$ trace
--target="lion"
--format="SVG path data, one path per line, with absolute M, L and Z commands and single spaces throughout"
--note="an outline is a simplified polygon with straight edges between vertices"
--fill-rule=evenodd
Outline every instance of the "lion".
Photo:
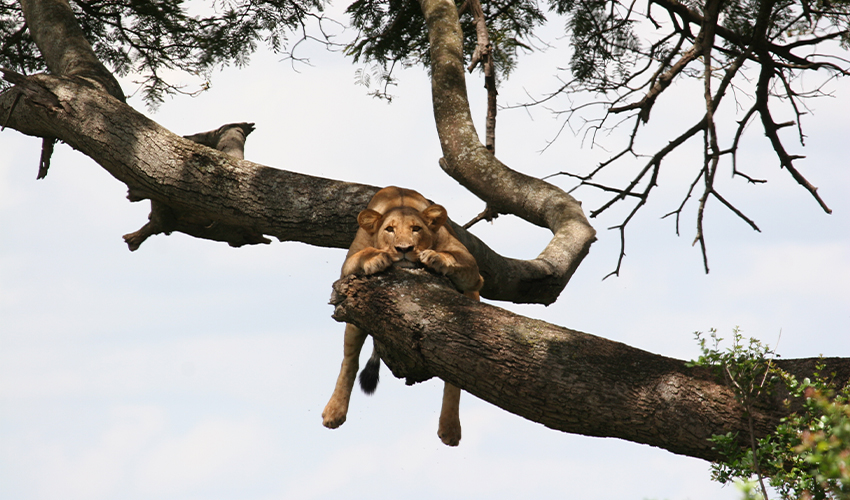
M 392 186 L 381 189 L 357 217 L 359 229 L 343 263 L 341 277 L 353 274 L 371 275 L 392 267 L 416 267 L 421 265 L 448 277 L 459 291 L 479 301 L 478 290 L 484 285 L 475 259 L 447 225 L 447 212 L 442 206 L 433 204 L 416 191 Z M 354 325 L 345 324 L 344 357 L 334 391 L 322 414 L 324 427 L 337 428 L 345 422 L 351 395 L 359 364 L 359 355 L 367 334 Z M 459 411 L 460 388 L 445 382 L 438 431 L 438 435 L 443 443 L 450 446 L 457 446 L 461 438 Z M 372 394 L 377 386 L 380 358 L 375 350 L 360 376 L 361 388 L 368 394 Z

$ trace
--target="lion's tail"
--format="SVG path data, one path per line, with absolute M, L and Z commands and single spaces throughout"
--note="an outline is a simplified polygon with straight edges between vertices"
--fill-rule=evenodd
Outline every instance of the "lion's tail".
M 361 388 L 368 396 L 374 393 L 377 387 L 379 380 L 379 373 L 381 361 L 376 349 L 373 348 L 373 351 L 363 370 L 361 372 L 359 376 L 359 380 Z

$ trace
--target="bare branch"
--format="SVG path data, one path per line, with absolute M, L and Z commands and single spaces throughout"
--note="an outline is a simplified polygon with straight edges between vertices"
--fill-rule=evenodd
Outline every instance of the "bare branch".
M 755 223 L 755 222 L 750 219 L 718 193 L 716 190 L 712 189 L 711 194 L 716 198 L 730 210 L 743 220 L 753 229 L 758 232 L 762 232 Z
M 772 118 L 768 104 L 769 86 L 774 74 L 774 67 L 766 61 L 762 66 L 757 87 L 757 98 L 756 107 L 761 118 L 765 133 L 770 140 L 774 150 L 776 152 L 782 166 L 787 169 L 794 179 L 811 194 L 826 213 L 832 213 L 832 211 L 825 203 L 817 192 L 817 188 L 810 183 L 794 166 L 793 161 L 795 157 L 787 153 L 777 133 L 779 128 Z

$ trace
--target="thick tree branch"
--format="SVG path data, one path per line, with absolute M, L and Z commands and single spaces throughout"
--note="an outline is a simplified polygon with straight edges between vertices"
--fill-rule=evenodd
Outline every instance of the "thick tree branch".
M 56 138 L 85 153 L 129 187 L 129 200 L 152 199 L 151 222 L 139 231 L 126 236 L 132 250 L 152 234 L 180 231 L 198 237 L 224 241 L 234 245 L 269 242 L 263 235 L 326 246 L 347 247 L 356 228 L 355 217 L 377 188 L 293 174 L 234 159 L 177 137 L 124 104 L 120 89 L 110 84 L 111 75 L 95 57 L 76 24 L 65 0 L 26 1 L 27 19 L 47 28 L 34 35 L 51 70 L 61 77 L 38 75 L 28 79 L 55 95 L 66 109 L 45 109 L 13 92 L 0 97 L 0 116 L 7 115 L 9 126 L 32 136 Z M 577 201 L 554 186 L 508 169 L 481 145 L 472 125 L 465 88 L 460 28 L 454 4 L 448 0 L 427 0 L 423 5 L 430 27 L 434 64 L 435 115 L 445 155 L 444 168 L 496 210 L 517 215 L 533 223 L 551 229 L 556 236 L 536 260 L 522 261 L 501 257 L 469 233 L 457 227 L 458 236 L 475 256 L 486 282 L 482 295 L 491 299 L 548 304 L 555 301 L 596 238 Z M 110 99 L 94 87 L 106 90 L 118 99 Z M 12 109 L 13 101 L 27 101 Z M 78 77 L 83 77 L 90 85 L 82 84 Z M 60 36 L 50 38 L 51 29 Z
M 112 74 L 95 55 L 90 44 L 86 39 L 76 20 L 67 0 L 21 0 L 22 9 L 31 35 L 39 49 L 49 70 L 55 75 L 70 77 L 81 77 L 99 86 L 114 97 L 124 101 L 125 97 L 117 81 Z
M 183 137 L 192 141 L 223 152 L 238 159 L 244 159 L 244 150 L 246 137 L 254 130 L 254 123 L 236 123 L 224 125 L 215 130 Z M 149 221 L 138 231 L 123 236 L 131 251 L 137 250 L 144 241 L 151 236 L 162 233 L 169 234 L 181 226 L 180 222 L 185 222 L 187 218 L 184 214 L 178 214 L 170 207 L 156 201 L 152 200 Z M 241 231 L 236 228 L 224 228 L 212 222 L 192 228 L 185 228 L 181 230 L 190 234 L 199 233 L 210 235 L 224 231 L 236 234 L 231 235 L 223 234 L 219 237 L 206 236 L 210 239 L 223 239 L 235 247 L 245 244 L 271 243 L 268 239 L 257 233 Z M 195 233 L 189 233 L 193 228 Z
M 436 124 L 444 156 L 440 164 L 447 173 L 500 213 L 512 213 L 534 224 L 548 228 L 554 233 L 553 239 L 536 259 L 529 261 L 496 261 L 487 256 L 479 260 L 480 253 L 473 242 L 461 238 L 479 262 L 485 282 L 481 295 L 509 301 L 551 303 L 556 299 L 595 240 L 595 232 L 581 210 L 581 204 L 569 195 L 551 184 L 519 173 L 502 164 L 480 141 L 473 124 L 467 97 L 462 49 L 462 34 L 455 5 L 451 0 L 420 0 L 429 33 L 432 67 L 432 94 Z M 509 280 L 505 283 L 485 273 L 487 267 L 505 270 L 500 278 Z M 508 291 L 521 293 L 509 296 Z
M 244 149 L 247 136 L 255 129 L 254 123 L 248 123 L 243 122 L 223 125 L 216 130 L 185 136 L 185 138 L 223 152 L 239 159 L 244 159 Z
M 617 342 L 521 316 L 460 296 L 447 281 L 424 270 L 394 270 L 369 277 L 347 277 L 334 284 L 334 318 L 362 327 L 374 337 L 382 358 L 396 376 L 413 383 L 437 376 L 505 410 L 557 430 L 591 436 L 614 437 L 663 448 L 672 452 L 709 460 L 721 458 L 708 439 L 712 435 L 738 431 L 745 446 L 750 427 L 745 410 L 735 401 L 734 393 L 721 376 L 704 367 L 688 367 L 685 362 L 646 352 Z M 770 431 L 788 411 L 782 402 L 784 394 L 778 393 L 758 399 L 752 410 L 753 424 L 757 438 Z M 850 378 L 850 359 L 826 358 L 826 373 L 836 372 L 835 382 L 840 386 Z M 780 361 L 780 367 L 796 375 L 811 375 L 817 359 Z
M 379 188 L 283 171 L 236 158 L 175 135 L 124 103 L 78 80 L 45 75 L 25 77 L 29 93 L 25 93 L 17 86 L 0 95 L 0 116 L 5 117 L 7 126 L 31 136 L 55 137 L 90 157 L 128 187 L 128 197 L 131 201 L 152 200 L 151 222 L 140 230 L 125 237 L 133 250 L 150 235 L 178 231 L 201 238 L 227 242 L 234 246 L 268 242 L 264 235 L 273 236 L 282 241 L 299 241 L 318 246 L 348 248 L 357 229 L 356 216 Z M 552 303 L 564 287 L 546 280 L 539 263 L 508 259 L 494 252 L 477 238 L 455 225 L 459 237 L 476 257 L 482 273 L 491 284 L 481 295 L 492 299 Z

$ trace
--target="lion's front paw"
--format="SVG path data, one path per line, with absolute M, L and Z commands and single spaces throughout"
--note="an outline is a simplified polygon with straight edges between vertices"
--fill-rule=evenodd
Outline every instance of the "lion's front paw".
M 419 260 L 427 267 L 443 275 L 445 275 L 449 273 L 451 263 L 448 260 L 444 255 L 436 251 L 429 249 L 425 249 L 419 255 Z
M 340 427 L 346 420 L 347 412 L 347 405 L 343 405 L 331 399 L 328 403 L 322 413 L 323 425 L 328 428 L 333 429 Z
M 393 261 L 389 254 L 382 252 L 378 252 L 363 263 L 363 272 L 367 275 L 371 275 L 382 271 L 392 266 Z

